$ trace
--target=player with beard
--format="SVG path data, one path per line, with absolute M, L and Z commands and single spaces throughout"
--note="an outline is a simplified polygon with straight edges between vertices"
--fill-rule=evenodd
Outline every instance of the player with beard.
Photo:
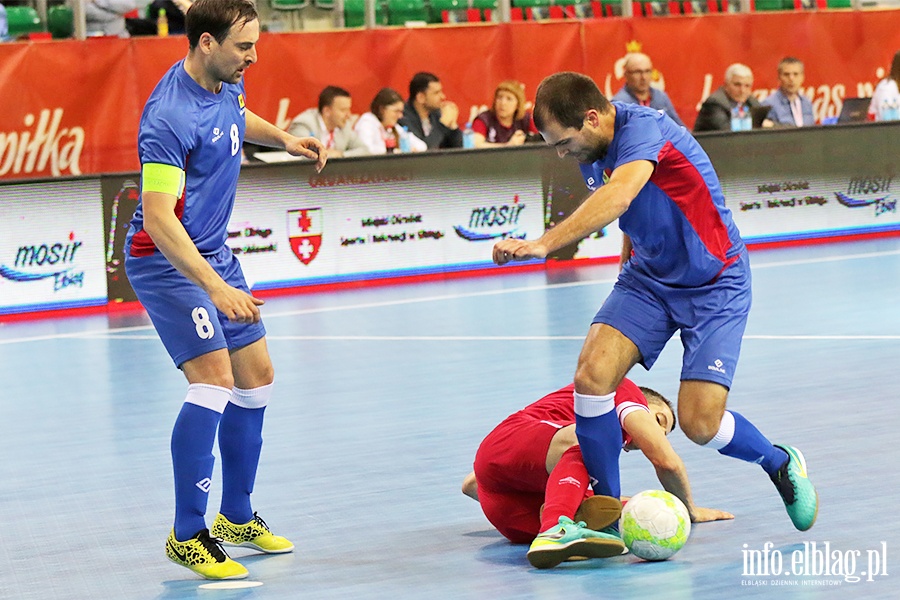
M 747 251 L 725 201 L 719 180 L 707 155 L 693 137 L 664 113 L 642 106 L 608 101 L 590 77 L 565 71 L 546 78 L 537 89 L 533 118 L 544 139 L 562 157 L 569 155 L 577 160 L 591 194 L 569 217 L 533 241 L 508 238 L 494 245 L 493 260 L 501 265 L 513 260 L 540 259 L 601 229 L 617 219 L 626 237 L 621 271 L 613 290 L 594 318 L 579 357 L 574 379 L 576 433 L 589 475 L 602 484 L 594 487 L 594 493 L 618 498 L 620 491 L 617 459 L 620 448 L 615 407 L 616 389 L 629 370 L 639 362 L 649 370 L 672 335 L 678 330 L 684 350 L 677 408 L 682 431 L 694 442 L 728 456 L 759 464 L 774 482 L 795 527 L 803 532 L 814 525 L 818 508 L 817 492 L 808 478 L 804 456 L 792 446 L 774 445 L 739 412 L 725 409 L 751 304 L 751 275 Z M 540 535 L 552 539 L 558 533 L 550 529 Z

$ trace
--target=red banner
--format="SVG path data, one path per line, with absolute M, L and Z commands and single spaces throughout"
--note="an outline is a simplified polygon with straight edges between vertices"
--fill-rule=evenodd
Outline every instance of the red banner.
M 651 56 L 662 86 L 687 124 L 693 123 L 700 102 L 720 85 L 726 66 L 741 61 L 754 69 L 756 96 L 763 97 L 777 87 L 776 63 L 786 55 L 796 56 L 806 63 L 805 92 L 813 99 L 817 119 L 838 114 L 843 98 L 870 95 L 900 44 L 900 10 L 882 11 L 850 11 L 593 20 L 358 31 L 264 34 L 258 46 L 260 61 L 247 72 L 248 106 L 256 113 L 283 126 L 295 115 L 316 104 L 318 93 L 326 85 L 340 85 L 353 93 L 355 113 L 363 113 L 379 88 L 390 85 L 406 97 L 409 78 L 420 69 L 434 72 L 442 79 L 447 96 L 460 106 L 461 120 L 491 101 L 494 88 L 501 80 L 514 78 L 524 82 L 529 99 L 543 76 L 562 70 L 577 70 L 591 75 L 605 92 L 614 93 L 622 86 L 622 59 L 629 49 L 640 50 Z M 188 50 L 184 37 L 173 37 L 0 44 L 0 178 L 42 177 L 137 170 L 136 137 L 142 105 L 163 73 Z

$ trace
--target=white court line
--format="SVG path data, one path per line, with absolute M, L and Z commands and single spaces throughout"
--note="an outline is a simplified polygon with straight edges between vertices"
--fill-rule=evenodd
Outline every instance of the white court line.
M 384 301 L 312 308 L 264 314 L 266 320 L 277 318 L 342 311 L 352 311 L 410 304 L 491 296 L 515 293 L 552 290 L 614 283 L 616 278 L 608 278 L 575 282 L 516 287 L 503 289 L 388 300 Z M 814 264 L 900 255 L 900 250 L 887 251 L 771 262 L 753 265 L 754 270 L 759 269 Z M 81 332 L 6 339 L 0 339 L 0 345 L 71 338 L 81 339 L 117 337 L 107 329 Z M 152 325 L 117 328 L 114 333 L 125 334 L 138 331 L 153 331 Z

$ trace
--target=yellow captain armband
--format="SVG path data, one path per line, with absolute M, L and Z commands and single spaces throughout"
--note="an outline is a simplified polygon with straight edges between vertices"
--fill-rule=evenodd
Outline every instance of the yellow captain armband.
M 184 189 L 185 181 L 185 173 L 180 167 L 157 163 L 147 163 L 142 166 L 142 175 L 141 188 L 142 192 L 159 192 L 173 195 L 177 198 L 180 198 Z

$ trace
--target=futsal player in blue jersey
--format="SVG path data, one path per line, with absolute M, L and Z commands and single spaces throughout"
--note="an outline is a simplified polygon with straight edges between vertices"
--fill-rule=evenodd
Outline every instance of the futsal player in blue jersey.
M 248 0 L 196 0 L 186 14 L 185 24 L 189 47 L 187 57 L 173 66 L 162 78 L 146 103 L 140 124 L 138 144 L 142 171 L 141 196 L 126 241 L 126 274 L 174 362 L 182 370 L 190 386 L 173 429 L 171 445 L 175 484 L 175 520 L 166 545 L 167 558 L 209 579 L 236 579 L 248 576 L 246 568 L 226 555 L 220 543 L 251 547 L 266 553 L 291 552 L 294 545 L 283 537 L 274 535 L 251 507 L 250 496 L 253 489 L 262 442 L 263 415 L 272 393 L 274 373 L 258 308 L 264 303 L 251 295 L 238 262 L 225 242 L 236 193 L 243 139 L 316 160 L 319 171 L 325 166 L 327 152 L 317 139 L 293 137 L 252 113 L 245 105 L 243 74 L 257 59 L 259 20 L 254 4 Z M 217 433 L 222 463 L 222 504 L 209 532 L 205 519 L 214 461 L 212 450 Z
M 692 441 L 738 459 L 760 464 L 775 484 L 795 527 L 803 532 L 814 524 L 819 506 L 816 491 L 807 476 L 805 458 L 795 447 L 773 444 L 740 413 L 725 408 L 751 303 L 751 280 L 748 254 L 728 208 L 711 162 L 694 138 L 665 114 L 647 107 L 608 101 L 589 77 L 564 71 L 544 79 L 536 93 L 534 120 L 544 139 L 562 157 L 569 155 L 579 161 L 586 184 L 593 191 L 572 215 L 534 241 L 507 239 L 495 244 L 492 257 L 496 263 L 547 257 L 548 253 L 579 240 L 618 219 L 626 240 L 621 271 L 613 290 L 593 320 L 576 366 L 574 398 L 577 438 L 597 495 L 620 496 L 618 463 L 619 443 L 614 390 L 637 362 L 649 370 L 671 336 L 679 330 L 684 351 L 677 410 L 682 429 Z M 550 529 L 540 535 L 552 541 L 560 533 Z

